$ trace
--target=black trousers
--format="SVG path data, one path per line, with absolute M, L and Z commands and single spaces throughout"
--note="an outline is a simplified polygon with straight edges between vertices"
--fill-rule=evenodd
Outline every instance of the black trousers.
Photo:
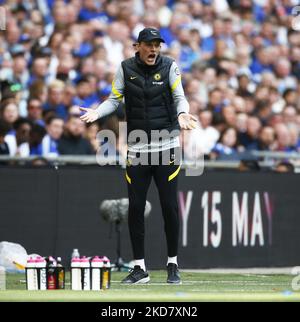
M 170 150 L 158 153 L 147 154 L 148 161 L 148 165 L 133 165 L 131 159 L 131 152 L 127 157 L 126 176 L 128 189 L 129 205 L 128 223 L 134 259 L 142 259 L 145 257 L 144 252 L 144 213 L 147 195 L 150 184 L 153 176 L 158 191 L 164 222 L 164 227 L 167 243 L 168 257 L 177 256 L 178 249 L 179 229 L 178 200 L 177 202 L 177 187 L 178 175 L 180 168 L 180 160 L 176 159 L 178 150 Z M 162 156 L 165 152 L 171 156 L 169 162 L 163 162 Z M 152 157 L 153 161 L 153 154 L 156 161 L 158 158 L 158 164 L 154 165 L 150 163 Z

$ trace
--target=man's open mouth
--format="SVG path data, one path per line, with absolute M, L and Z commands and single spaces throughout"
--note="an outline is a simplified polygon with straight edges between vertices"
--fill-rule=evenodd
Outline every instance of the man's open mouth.
M 148 57 L 148 59 L 152 59 L 151 60 L 156 58 L 156 55 L 154 54 L 149 54 Z

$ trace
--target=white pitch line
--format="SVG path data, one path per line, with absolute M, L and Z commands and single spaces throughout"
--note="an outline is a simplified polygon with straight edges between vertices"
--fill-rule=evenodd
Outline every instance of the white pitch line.
M 248 275 L 257 274 L 286 274 L 291 275 L 291 274 L 293 267 L 272 267 L 256 268 L 250 267 L 252 268 L 220 268 L 198 269 L 181 269 L 182 272 L 193 273 L 202 273 L 233 274 L 250 274 Z

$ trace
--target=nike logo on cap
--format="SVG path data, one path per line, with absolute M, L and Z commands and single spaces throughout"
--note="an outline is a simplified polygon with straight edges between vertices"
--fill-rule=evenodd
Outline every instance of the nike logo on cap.
M 130 79 L 132 80 L 137 78 L 137 76 L 131 76 Z

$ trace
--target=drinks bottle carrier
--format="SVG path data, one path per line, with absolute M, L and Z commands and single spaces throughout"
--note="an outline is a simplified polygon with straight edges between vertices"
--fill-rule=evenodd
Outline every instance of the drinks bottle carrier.
M 111 278 L 111 271 L 110 262 L 107 257 L 100 257 L 96 256 L 89 259 L 85 257 L 79 258 L 74 258 L 71 263 L 71 290 L 92 290 L 96 291 L 101 290 L 105 290 L 110 288 Z
M 25 270 L 26 274 L 26 284 L 27 290 L 48 290 L 61 289 L 65 289 L 65 267 L 61 266 L 52 267 L 44 266 L 45 260 L 41 257 L 40 260 L 32 258 L 28 260 L 27 265 Z M 38 264 L 41 263 L 41 265 Z

